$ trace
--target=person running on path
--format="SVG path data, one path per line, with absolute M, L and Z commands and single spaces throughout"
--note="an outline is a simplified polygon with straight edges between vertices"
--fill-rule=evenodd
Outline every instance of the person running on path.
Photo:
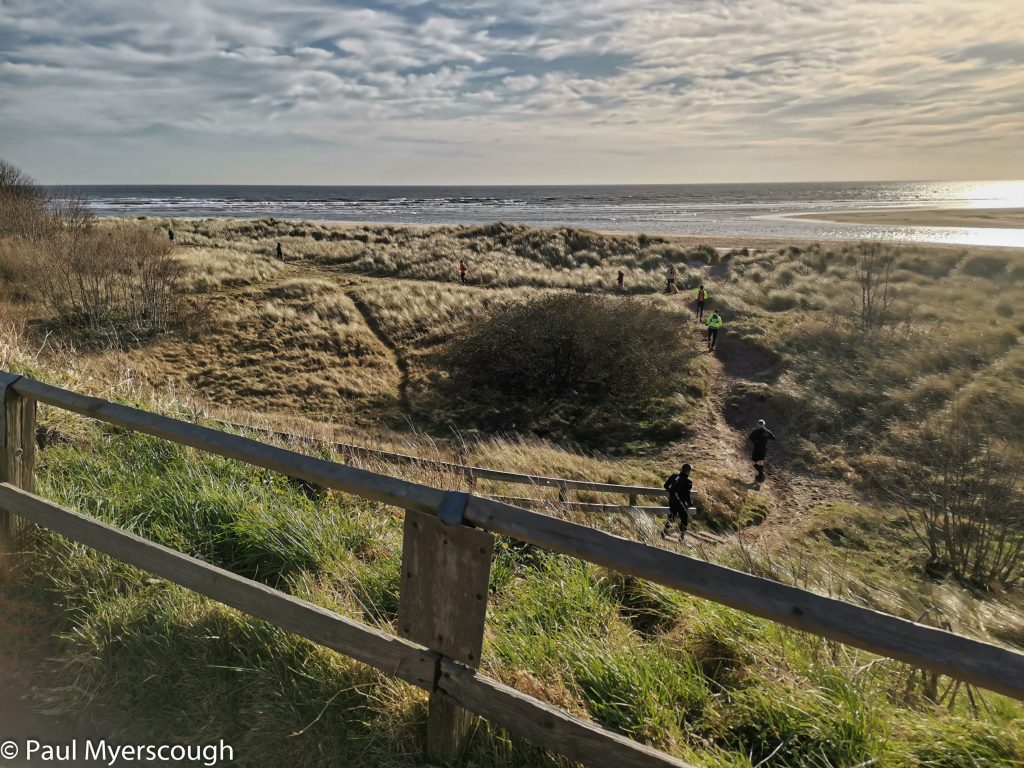
M 698 289 L 696 296 L 697 312 L 699 321 L 703 321 L 704 308 L 707 298 L 707 292 L 703 284 L 701 284 Z
M 620 270 L 617 276 L 617 290 L 620 292 L 624 292 L 624 276 L 625 278 L 624 272 Z
M 690 478 L 691 465 L 683 464 L 679 472 L 670 476 L 662 486 L 669 492 L 669 514 L 662 532 L 662 536 L 667 538 L 671 530 L 673 522 L 677 516 L 679 520 L 680 542 L 684 537 L 689 523 L 688 508 L 692 507 L 691 493 L 693 484 Z
M 468 268 L 464 260 L 460 259 L 459 265 L 458 269 L 459 269 L 460 277 L 462 284 L 466 283 L 466 276 Z
M 676 289 L 677 270 L 674 264 L 670 264 L 667 270 L 667 278 L 666 293 L 671 294 L 679 293 L 677 287 Z
M 749 439 L 754 445 L 751 457 L 754 466 L 757 471 L 755 482 L 758 483 L 765 481 L 764 462 L 766 457 L 768 441 L 776 439 L 772 432 L 767 429 L 764 419 L 758 421 L 758 426 L 749 434 Z
M 276 257 L 280 260 L 284 260 L 283 250 L 280 241 L 276 245 Z
M 174 230 L 169 227 L 167 231 L 168 233 L 168 238 L 170 242 L 174 242 L 175 238 L 175 236 L 173 231 Z
M 707 321 L 708 334 L 707 335 L 708 351 L 710 352 L 715 350 L 717 343 L 717 339 L 719 331 L 723 325 L 722 319 L 715 310 Z

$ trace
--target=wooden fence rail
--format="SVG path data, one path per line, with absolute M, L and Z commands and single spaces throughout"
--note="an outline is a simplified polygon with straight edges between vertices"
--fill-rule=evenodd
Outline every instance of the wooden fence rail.
M 651 497 L 668 498 L 665 488 L 636 486 L 614 483 L 601 483 L 492 469 L 421 457 L 351 444 L 316 438 L 315 442 L 327 443 L 339 451 L 363 458 L 372 458 L 417 465 L 425 465 L 465 476 L 470 479 L 557 488 L 561 491 L 574 490 L 626 495 L 630 497 L 630 506 L 636 506 L 636 497 Z M 301 442 L 309 439 L 286 432 L 228 421 L 218 420 L 220 424 L 232 428 L 258 431 L 278 439 Z
M 543 745 L 594 766 L 682 766 L 681 761 L 599 728 L 476 673 L 486 609 L 491 534 L 504 535 L 705 598 L 782 624 L 918 666 L 1024 700 L 1024 654 L 799 589 L 491 499 L 444 490 L 319 459 L 243 437 L 72 392 L 7 373 L 0 373 L 3 426 L 0 430 L 0 510 L 48 528 L 219 601 L 339 651 L 431 691 L 428 757 L 445 762 L 457 757 L 470 734 L 468 712 L 479 714 Z M 407 510 L 398 627 L 402 640 L 61 507 L 31 494 L 35 401 L 124 427 Z

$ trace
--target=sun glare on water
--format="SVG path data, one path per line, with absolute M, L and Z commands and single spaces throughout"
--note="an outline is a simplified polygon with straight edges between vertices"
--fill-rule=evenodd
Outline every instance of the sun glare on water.
M 964 195 L 965 199 L 971 208 L 1024 208 L 1024 181 L 1002 181 L 978 183 L 967 190 Z

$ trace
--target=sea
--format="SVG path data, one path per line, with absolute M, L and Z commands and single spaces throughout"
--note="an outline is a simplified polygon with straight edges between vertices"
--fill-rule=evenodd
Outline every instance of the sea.
M 500 221 L 544 227 L 568 226 L 602 231 L 734 237 L 834 240 L 862 239 L 974 245 L 1024 247 L 1024 229 L 901 226 L 840 223 L 798 218 L 798 214 L 908 208 L 979 208 L 1024 207 L 1024 181 L 907 182 L 890 182 L 532 186 L 279 186 L 235 185 L 107 185 L 78 187 L 96 214 L 103 216 L 151 216 L 189 218 L 272 218 L 296 220 L 437 225 L 482 224 Z

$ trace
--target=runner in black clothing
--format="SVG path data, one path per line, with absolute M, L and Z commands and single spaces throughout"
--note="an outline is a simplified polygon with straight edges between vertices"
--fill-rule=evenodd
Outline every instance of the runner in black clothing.
M 757 472 L 755 482 L 759 483 L 765 480 L 764 466 L 767 450 L 767 441 L 776 439 L 772 432 L 766 428 L 765 420 L 758 420 L 758 426 L 749 434 L 749 439 L 754 445 L 753 451 L 751 457 L 752 461 Z
M 691 493 L 693 483 L 689 476 L 691 469 L 690 464 L 683 464 L 679 472 L 670 476 L 665 482 L 664 487 L 669 493 L 669 514 L 662 532 L 662 537 L 667 537 L 671 530 L 673 519 L 679 517 L 680 541 L 684 538 L 688 525 L 688 514 L 687 509 L 692 506 Z

